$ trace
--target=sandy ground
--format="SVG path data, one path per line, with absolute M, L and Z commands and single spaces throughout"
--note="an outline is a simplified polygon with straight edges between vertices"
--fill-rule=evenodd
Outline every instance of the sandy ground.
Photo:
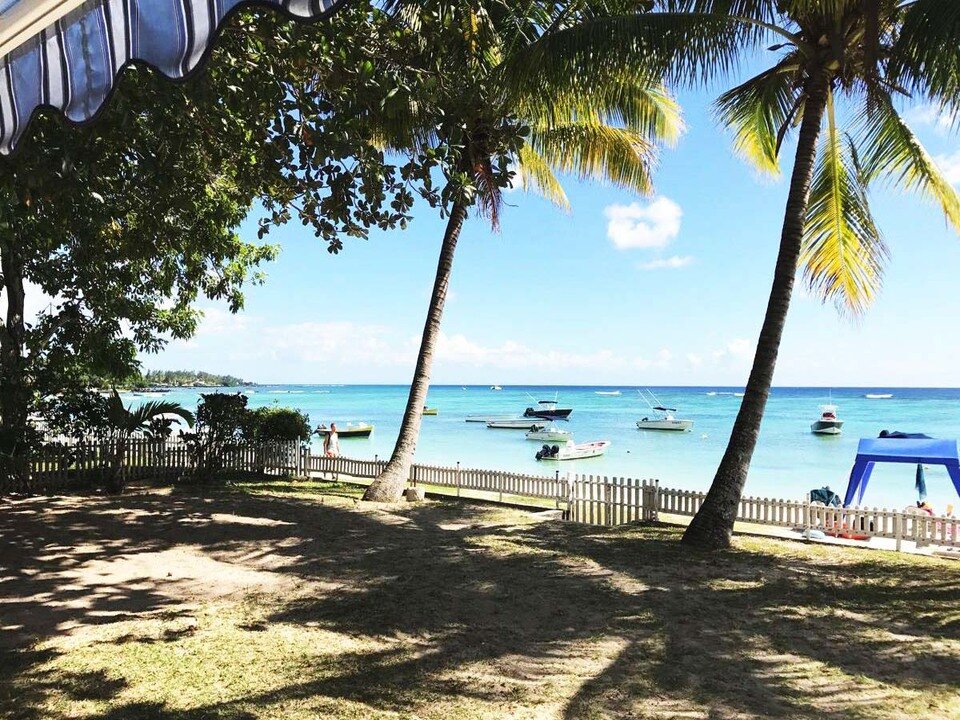
M 120 498 L 36 498 L 0 504 L 0 716 L 17 720 L 96 718 L 103 720 L 258 720 L 262 718 L 805 718 L 960 718 L 960 568 L 952 561 L 749 538 L 739 540 L 735 550 L 708 556 L 681 549 L 674 527 L 592 528 L 547 520 L 535 513 L 446 501 L 393 508 L 359 503 L 345 491 L 293 496 L 279 483 L 262 495 L 226 493 L 205 497 L 148 490 Z

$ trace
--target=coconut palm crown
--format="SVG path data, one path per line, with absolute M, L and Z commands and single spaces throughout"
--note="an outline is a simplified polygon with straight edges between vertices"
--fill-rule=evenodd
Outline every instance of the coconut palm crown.
M 431 79 L 423 85 L 430 91 L 411 100 L 411 114 L 385 131 L 385 144 L 402 147 L 408 143 L 421 150 L 449 149 L 440 196 L 450 211 L 415 373 L 396 448 L 385 470 L 364 496 L 369 500 L 398 500 L 407 479 L 418 435 L 456 244 L 470 206 L 498 228 L 505 187 L 515 184 L 537 192 L 561 206 L 570 206 L 556 173 L 601 179 L 643 194 L 650 193 L 658 143 L 674 141 L 683 129 L 677 106 L 656 75 L 641 62 L 616 64 L 581 62 L 576 73 L 556 73 L 546 81 L 532 73 L 526 80 L 508 81 L 522 75 L 518 66 L 540 62 L 542 41 L 584 19 L 608 12 L 609 1 L 592 0 L 564 5 L 526 0 L 427 0 L 423 2 L 394 2 L 387 5 L 398 25 L 416 34 L 418 44 L 413 55 L 403 60 Z M 612 3 L 620 13 L 633 3 Z
M 703 506 L 685 534 L 684 542 L 710 548 L 728 545 L 770 387 L 797 269 L 815 294 L 853 316 L 862 314 L 878 293 L 889 253 L 869 205 L 869 189 L 876 184 L 915 193 L 940 209 L 953 229 L 960 230 L 960 198 L 897 110 L 907 103 L 931 103 L 955 118 L 960 107 L 960 4 L 954 0 L 657 0 L 652 11 L 597 19 L 555 35 L 545 52 L 552 64 L 522 74 L 558 74 L 574 69 L 583 58 L 617 68 L 636 57 L 652 58 L 673 84 L 705 86 L 725 78 L 766 50 L 773 58 L 766 69 L 722 94 L 716 104 L 718 119 L 733 132 L 736 150 L 762 171 L 778 174 L 782 148 L 797 142 L 774 280 L 745 394 L 727 448 Z

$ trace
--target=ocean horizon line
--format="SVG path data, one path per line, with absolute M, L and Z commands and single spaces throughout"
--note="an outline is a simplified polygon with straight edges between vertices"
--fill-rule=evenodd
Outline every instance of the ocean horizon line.
M 641 389 L 645 388 L 700 389 L 708 390 L 715 389 L 744 391 L 745 385 L 699 384 L 694 385 L 676 384 L 639 384 L 635 385 L 621 384 L 534 384 L 518 383 L 502 384 L 445 382 L 447 383 L 430 383 L 431 388 L 455 388 L 459 387 L 489 389 L 496 385 L 504 389 L 513 388 L 568 389 L 578 388 L 595 389 Z M 960 390 L 960 386 L 918 385 L 866 385 L 773 385 L 770 391 L 781 390 L 906 390 Z M 409 387 L 410 383 L 377 382 L 335 383 L 257 381 L 241 385 L 216 387 L 292 386 L 305 387 L 389 387 L 396 388 Z

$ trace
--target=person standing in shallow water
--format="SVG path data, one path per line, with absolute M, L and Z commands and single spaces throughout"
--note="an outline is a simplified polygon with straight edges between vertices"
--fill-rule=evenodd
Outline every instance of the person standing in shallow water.
M 331 423 L 329 432 L 326 435 L 324 441 L 324 454 L 328 457 L 336 457 L 340 455 L 339 439 L 335 422 Z

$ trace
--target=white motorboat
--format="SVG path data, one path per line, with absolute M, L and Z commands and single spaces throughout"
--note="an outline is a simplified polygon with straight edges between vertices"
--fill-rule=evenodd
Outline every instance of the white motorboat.
M 575 444 L 572 440 L 568 440 L 564 445 L 545 445 L 535 454 L 536 460 L 544 460 L 557 461 L 583 459 L 602 456 L 611 443 L 605 440 L 579 444 Z
M 565 442 L 571 439 L 571 435 L 570 431 L 564 430 L 554 426 L 550 426 L 539 430 L 532 430 L 526 433 L 525 438 L 529 440 L 557 442 Z
M 637 428 L 641 430 L 684 431 L 688 431 L 692 428 L 694 421 L 675 418 L 665 407 L 662 416 L 652 417 L 644 417 L 636 422 Z
M 646 394 L 637 391 L 647 403 L 651 410 L 653 416 L 646 416 L 636 422 L 636 426 L 640 430 L 673 431 L 690 431 L 695 421 L 675 417 L 676 409 L 663 406 L 651 391 L 647 389 Z
M 512 414 L 506 415 L 469 415 L 465 417 L 466 422 L 477 423 L 485 423 L 516 419 L 516 415 Z
M 502 386 L 498 385 L 494 385 L 490 387 L 490 390 L 495 391 L 500 391 L 502 390 Z
M 815 434 L 826 435 L 839 435 L 844 421 L 837 418 L 837 406 L 832 404 L 820 406 L 820 418 L 811 425 L 811 432 Z
M 893 398 L 893 394 L 889 393 L 868 393 L 863 396 L 867 399 L 888 399 Z
M 515 418 L 508 420 L 498 420 L 487 423 L 487 428 L 494 429 L 527 430 L 539 430 L 545 427 L 541 419 L 534 418 Z
M 622 393 L 618 389 L 614 391 L 595 391 L 595 394 L 599 396 L 620 396 Z

